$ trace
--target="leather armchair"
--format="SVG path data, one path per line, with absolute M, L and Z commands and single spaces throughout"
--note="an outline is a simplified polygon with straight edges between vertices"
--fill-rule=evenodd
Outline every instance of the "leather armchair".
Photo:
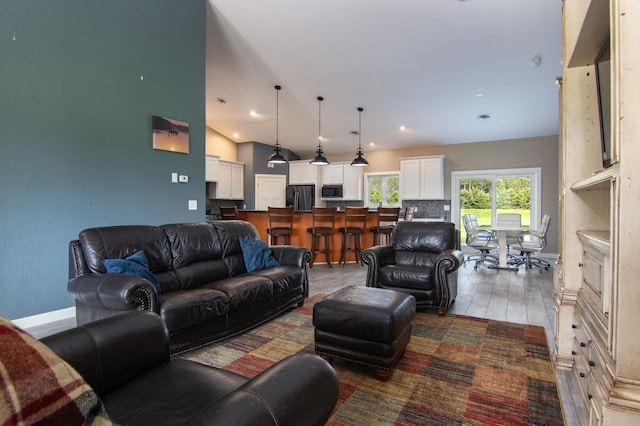
M 338 399 L 338 381 L 335 371 L 325 360 L 313 354 L 297 354 L 284 359 L 250 380 L 229 371 L 182 359 L 171 359 L 168 331 L 163 321 L 156 313 L 135 311 L 97 321 L 41 339 L 42 341 L 76 370 L 100 397 L 111 420 L 122 425 L 200 424 L 223 425 L 322 425 L 329 417 Z
M 393 231 L 391 245 L 378 245 L 364 251 L 362 255 L 363 260 L 368 266 L 366 286 L 402 291 L 415 296 L 417 309 L 435 308 L 439 315 L 444 315 L 457 296 L 458 272 L 464 261 L 463 253 L 459 249 L 459 234 L 453 223 L 437 222 L 399 222 Z

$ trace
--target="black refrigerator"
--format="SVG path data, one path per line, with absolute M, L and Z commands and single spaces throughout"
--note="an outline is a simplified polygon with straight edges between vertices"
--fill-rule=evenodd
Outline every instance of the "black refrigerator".
M 295 211 L 311 211 L 313 206 L 315 205 L 315 185 L 288 185 L 286 192 L 286 206 L 293 206 Z

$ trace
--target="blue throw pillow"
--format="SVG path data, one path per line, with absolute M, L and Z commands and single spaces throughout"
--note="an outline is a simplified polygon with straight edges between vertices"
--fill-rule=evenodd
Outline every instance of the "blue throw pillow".
M 280 265 L 279 262 L 274 258 L 268 245 L 264 242 L 260 240 L 252 240 L 245 238 L 241 238 L 240 243 L 247 272 L 250 272 Z
M 157 278 L 153 275 L 149 269 L 147 260 L 143 250 L 141 250 L 124 259 L 106 259 L 103 263 L 108 273 L 119 273 L 144 278 L 151 282 L 159 295 L 161 291 Z

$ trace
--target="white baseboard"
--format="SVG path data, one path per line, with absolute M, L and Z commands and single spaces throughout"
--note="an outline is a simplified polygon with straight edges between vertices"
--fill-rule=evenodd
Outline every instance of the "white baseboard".
M 66 319 L 75 318 L 75 306 L 58 310 L 12 320 L 12 323 L 23 329 L 30 328 Z

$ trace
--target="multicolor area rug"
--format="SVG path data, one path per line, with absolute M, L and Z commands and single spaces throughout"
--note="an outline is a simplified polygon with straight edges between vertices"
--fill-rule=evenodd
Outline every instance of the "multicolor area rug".
M 328 425 L 564 425 L 564 419 L 544 328 L 540 327 L 461 316 L 444 316 L 419 312 L 414 319 L 412 335 L 409 345 L 387 382 L 378 381 L 373 369 L 339 360 L 333 364 L 340 381 L 340 397 Z M 314 298 L 310 298 L 304 307 L 293 310 L 274 320 L 234 338 L 180 355 L 182 357 L 229 370 L 251 378 L 287 356 L 299 352 L 314 353 L 314 330 L 311 318 Z

